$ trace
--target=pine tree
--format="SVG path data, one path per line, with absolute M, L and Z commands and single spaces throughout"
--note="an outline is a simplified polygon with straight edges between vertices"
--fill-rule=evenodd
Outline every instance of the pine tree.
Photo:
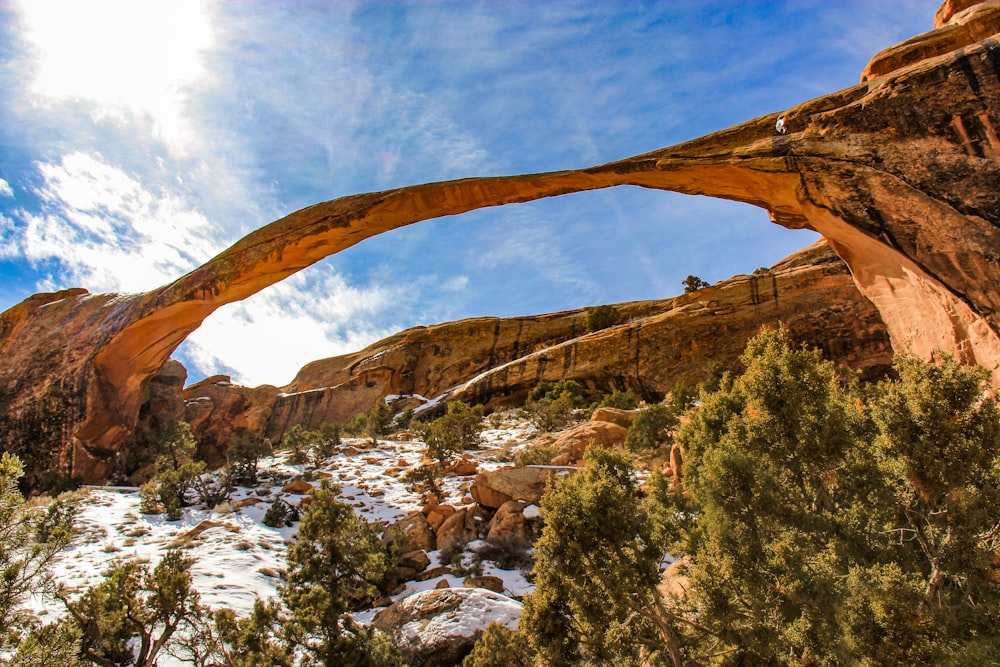
M 693 501 L 694 530 L 687 528 L 681 542 L 692 563 L 690 596 L 709 635 L 702 635 L 701 650 L 714 640 L 730 664 L 997 664 L 999 594 L 996 559 L 1000 529 L 1000 416 L 996 400 L 986 395 L 986 371 L 944 359 L 939 365 L 908 359 L 897 362 L 898 381 L 888 379 L 863 395 L 851 377 L 810 351 L 792 349 L 784 331 L 765 332 L 751 340 L 742 359 L 747 371 L 737 378 L 724 377 L 717 391 L 702 394 L 701 405 L 678 436 L 686 451 L 684 473 Z

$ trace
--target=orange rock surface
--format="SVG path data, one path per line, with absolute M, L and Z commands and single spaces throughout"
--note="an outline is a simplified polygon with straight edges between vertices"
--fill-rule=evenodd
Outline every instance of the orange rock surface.
M 91 296 L 81 289 L 32 297 L 0 315 L 0 445 L 25 457 L 31 484 L 47 469 L 98 481 L 106 477 L 136 421 L 146 385 L 181 341 L 218 307 L 246 297 L 368 237 L 426 219 L 585 190 L 630 185 L 737 200 L 767 209 L 776 224 L 819 231 L 846 262 L 860 290 L 875 304 L 887 326 L 895 349 L 931 358 L 941 350 L 988 368 L 1000 387 L 1000 269 L 1000 136 L 1000 42 L 966 30 L 963 38 L 947 42 L 946 49 L 919 50 L 919 58 L 848 89 L 686 143 L 588 169 L 519 176 L 465 179 L 351 196 L 311 206 L 257 230 L 199 268 L 172 283 L 143 294 Z M 965 3 L 953 3 L 944 20 L 950 24 Z M 788 134 L 775 134 L 775 121 L 783 114 Z

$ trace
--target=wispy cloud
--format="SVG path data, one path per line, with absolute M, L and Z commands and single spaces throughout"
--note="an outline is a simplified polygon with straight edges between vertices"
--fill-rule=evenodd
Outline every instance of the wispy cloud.
M 0 177 L 0 197 L 9 198 L 14 198 L 14 193 L 12 188 L 8 182 Z
M 57 262 L 64 267 L 59 280 L 85 285 L 94 290 L 119 291 L 141 291 L 167 283 L 194 267 L 220 249 L 208 220 L 177 195 L 162 191 L 150 191 L 134 177 L 103 161 L 98 155 L 71 152 L 56 163 L 39 163 L 38 170 L 45 181 L 34 193 L 42 204 L 36 212 L 18 210 L 22 225 L 4 232 L 8 246 L 16 246 L 27 260 L 39 264 Z M 46 287 L 56 287 L 53 278 L 48 278 Z

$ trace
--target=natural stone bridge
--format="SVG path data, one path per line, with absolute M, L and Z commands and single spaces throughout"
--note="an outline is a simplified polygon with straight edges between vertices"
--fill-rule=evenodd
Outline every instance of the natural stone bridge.
M 0 316 L 0 446 L 25 458 L 31 471 L 58 467 L 93 481 L 105 476 L 121 443 L 135 425 L 144 386 L 187 335 L 218 307 L 242 299 L 366 238 L 429 218 L 586 190 L 630 185 L 737 200 L 767 209 L 776 224 L 819 231 L 849 266 L 860 290 L 876 305 L 889 329 L 895 349 L 930 358 L 940 350 L 991 369 L 994 386 L 1000 386 L 1000 230 L 1000 98 L 1000 3 L 987 1 L 955 15 L 948 2 L 937 15 L 941 27 L 876 56 L 859 85 L 693 141 L 592 168 L 521 176 L 465 179 L 352 196 L 311 206 L 263 227 L 179 280 L 144 294 L 92 295 L 81 289 L 33 296 Z M 783 115 L 788 134 L 775 133 L 777 116 Z

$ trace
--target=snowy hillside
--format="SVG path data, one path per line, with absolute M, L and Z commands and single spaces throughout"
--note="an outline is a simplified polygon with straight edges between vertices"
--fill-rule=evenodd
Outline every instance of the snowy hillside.
M 115 559 L 135 558 L 154 566 L 168 549 L 179 547 L 196 562 L 191 570 L 203 603 L 212 608 L 230 608 L 240 615 L 250 612 L 255 599 L 275 596 L 284 576 L 286 547 L 294 538 L 299 524 L 284 528 L 272 528 L 263 523 L 267 509 L 278 497 L 293 506 L 299 506 L 308 493 L 282 490 L 295 480 L 317 486 L 325 479 L 341 486 L 340 498 L 351 504 L 367 522 L 385 527 L 423 508 L 421 496 L 408 488 L 402 477 L 405 471 L 421 462 L 425 446 L 418 440 L 380 440 L 376 446 L 366 439 L 345 439 L 335 455 L 317 464 L 291 465 L 283 454 L 260 461 L 260 483 L 253 487 L 237 487 L 228 503 L 212 508 L 186 507 L 180 521 L 168 521 L 163 514 L 141 514 L 138 489 L 129 487 L 87 488 L 78 521 L 79 535 L 60 556 L 54 569 L 57 579 L 72 589 L 82 590 L 100 581 L 102 574 Z M 482 448 L 467 453 L 481 471 L 504 465 L 535 430 L 524 423 L 511 423 L 504 428 L 484 430 Z M 460 562 L 470 566 L 474 561 L 483 574 L 500 578 L 507 596 L 518 599 L 533 589 L 522 571 L 505 569 L 474 554 L 477 542 L 471 542 Z M 420 581 L 408 581 L 388 599 L 396 600 L 443 586 L 463 587 L 464 575 L 444 572 Z M 445 502 L 457 508 L 476 506 L 467 493 L 475 475 L 445 477 Z M 44 615 L 61 613 L 58 603 L 36 599 L 33 605 Z M 429 551 L 428 575 L 441 565 L 439 551 Z M 369 623 L 377 608 L 356 615 L 360 622 Z M 163 664 L 181 664 L 170 657 Z M 511 622 L 509 611 L 503 621 Z

